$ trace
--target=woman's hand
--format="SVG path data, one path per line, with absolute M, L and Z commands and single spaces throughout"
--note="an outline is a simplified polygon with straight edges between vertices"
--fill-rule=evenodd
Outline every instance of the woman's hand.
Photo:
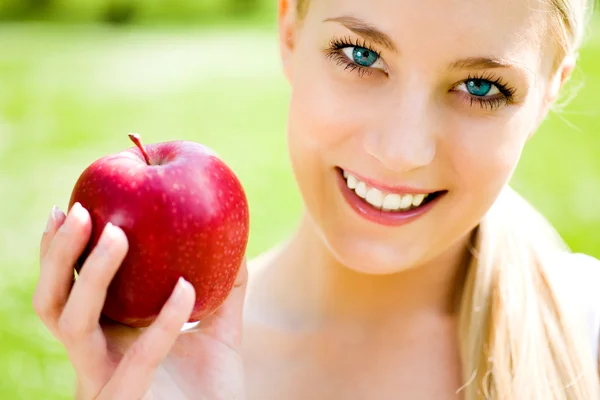
M 77 375 L 77 398 L 102 400 L 133 399 L 211 399 L 245 399 L 243 362 L 240 354 L 242 313 L 247 277 L 245 259 L 231 294 L 219 310 L 192 330 L 186 331 L 180 330 L 190 316 L 195 299 L 195 293 L 191 284 L 181 278 L 154 323 L 146 329 L 134 329 L 104 320 L 101 315 L 108 287 L 128 250 L 127 238 L 122 230 L 115 226 L 107 225 L 98 244 L 88 256 L 76 282 L 74 278 L 74 266 L 88 242 L 92 227 L 89 213 L 79 204 L 74 204 L 67 217 L 54 207 L 42 237 L 40 247 L 40 276 L 33 298 L 34 309 L 47 328 L 63 344 Z

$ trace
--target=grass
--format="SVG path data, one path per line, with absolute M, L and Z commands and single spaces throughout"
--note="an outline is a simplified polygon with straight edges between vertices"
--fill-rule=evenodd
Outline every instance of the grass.
M 0 187 L 2 211 L 0 215 L 0 289 L 4 296 L 0 306 L 0 399 L 67 399 L 71 396 L 73 372 L 62 348 L 46 331 L 31 310 L 31 297 L 38 274 L 38 241 L 53 203 L 65 210 L 72 187 L 82 169 L 97 158 L 131 145 L 126 134 L 131 131 L 141 132 L 146 142 L 180 139 L 198 140 L 216 149 L 237 172 L 247 190 L 252 212 L 252 227 L 249 252 L 253 256 L 289 233 L 302 206 L 288 165 L 285 138 L 288 88 L 280 71 L 274 32 L 254 31 L 110 29 L 94 27 L 51 27 L 40 25 L 3 25 L 0 29 L 0 83 Z M 552 115 L 528 146 L 512 183 L 551 220 L 574 249 L 600 257 L 598 226 L 600 222 L 600 135 L 596 132 L 600 122 L 596 97 L 600 90 L 600 35 L 596 34 L 584 49 L 580 65 L 586 85 L 561 116 Z

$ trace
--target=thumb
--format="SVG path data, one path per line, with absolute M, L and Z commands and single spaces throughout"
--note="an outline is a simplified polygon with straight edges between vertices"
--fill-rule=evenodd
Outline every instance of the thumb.
M 243 318 L 243 311 L 247 285 L 248 281 L 248 273 L 246 256 L 244 257 L 233 287 L 229 295 L 223 304 L 212 314 L 207 318 L 199 323 L 197 327 L 191 331 L 200 330 L 205 334 L 209 335 L 223 343 L 236 351 L 241 347 Z

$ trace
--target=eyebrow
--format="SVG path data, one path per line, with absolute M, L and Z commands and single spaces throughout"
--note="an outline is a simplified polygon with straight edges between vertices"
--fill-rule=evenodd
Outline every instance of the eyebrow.
M 449 69 L 453 70 L 458 69 L 489 69 L 506 68 L 510 68 L 519 67 L 516 63 L 506 60 L 499 58 L 477 57 L 472 57 L 458 60 L 450 64 Z
M 328 18 L 322 22 L 336 22 L 341 24 L 354 33 L 366 39 L 382 46 L 392 51 L 397 52 L 396 48 L 393 41 L 390 36 L 371 25 L 357 18 L 349 16 L 340 16 L 342 17 Z

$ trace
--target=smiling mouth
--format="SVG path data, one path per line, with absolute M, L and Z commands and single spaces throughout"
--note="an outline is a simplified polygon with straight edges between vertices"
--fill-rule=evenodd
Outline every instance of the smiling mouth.
M 361 180 L 347 171 L 337 167 L 339 175 L 341 175 L 347 186 L 355 195 L 374 209 L 388 213 L 395 214 L 399 214 L 420 209 L 432 202 L 448 191 L 422 192 L 416 192 L 412 193 L 391 191 L 381 188 L 374 187 L 368 183 Z

